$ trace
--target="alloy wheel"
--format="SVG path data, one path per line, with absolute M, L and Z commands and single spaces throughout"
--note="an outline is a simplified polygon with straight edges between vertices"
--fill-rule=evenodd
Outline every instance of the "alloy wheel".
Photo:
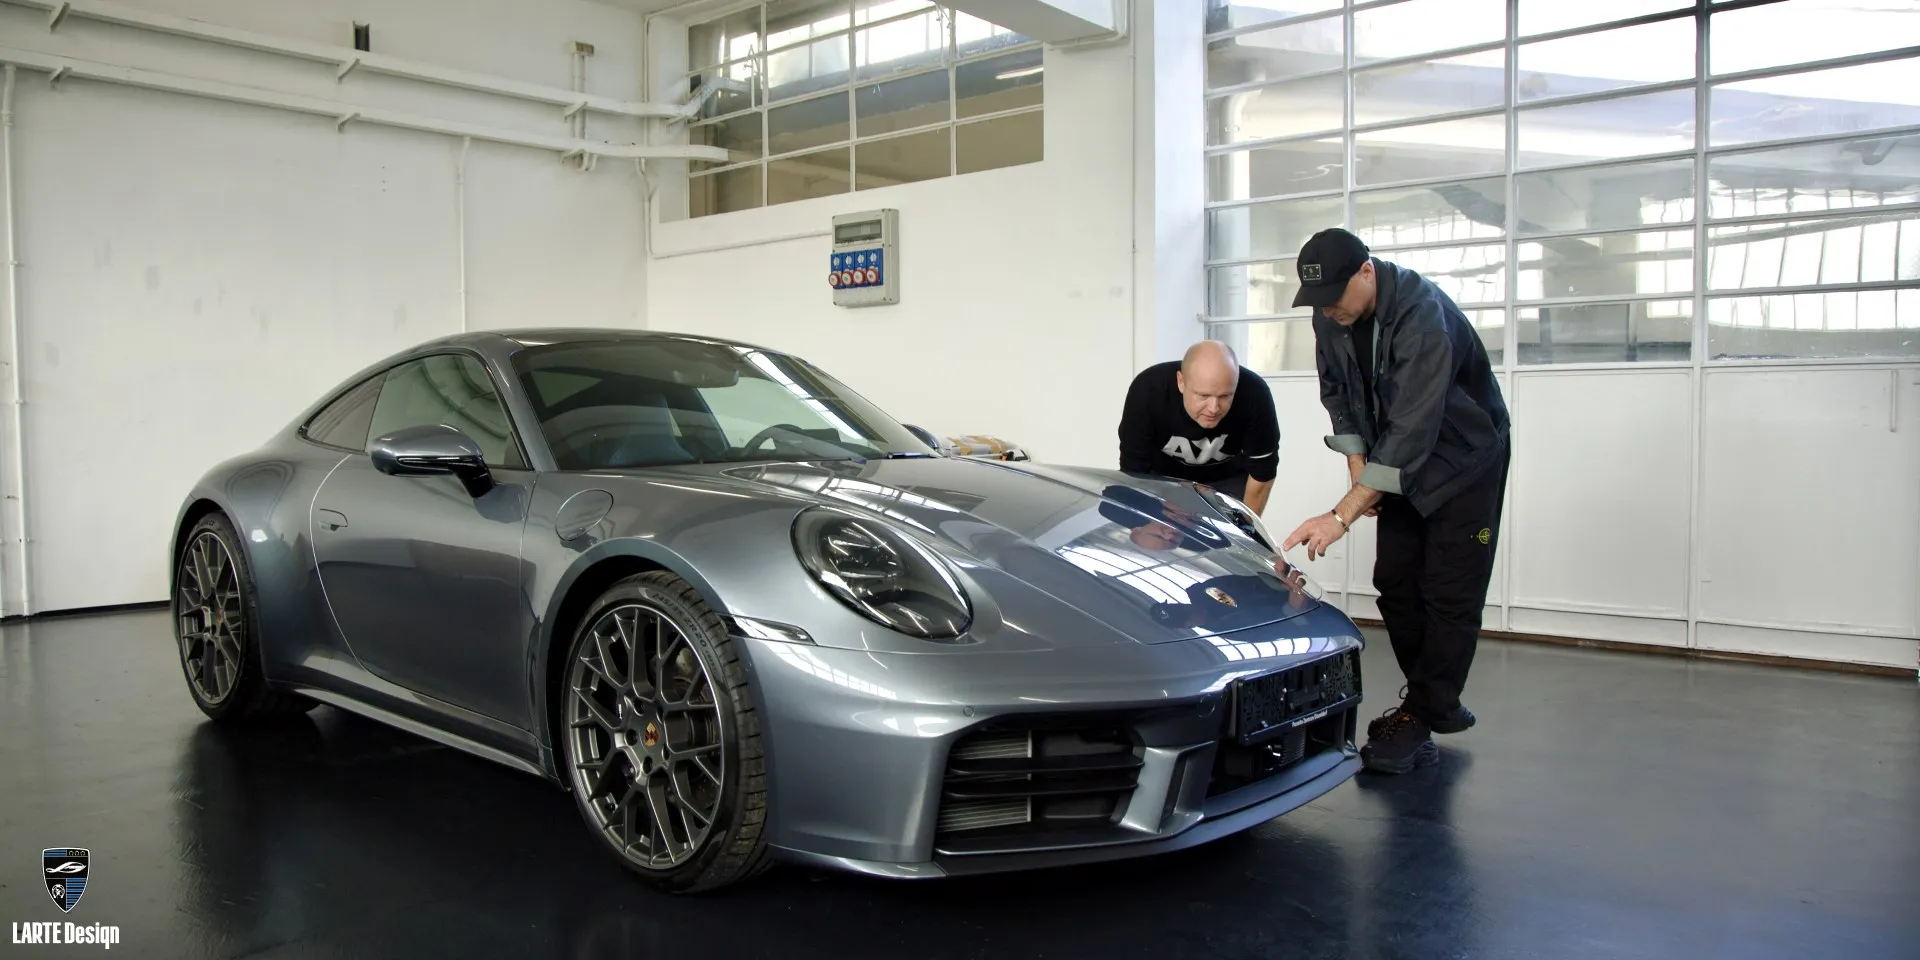
M 680 628 L 664 612 L 642 603 L 625 603 L 603 612 L 593 623 L 571 666 L 566 711 L 574 787 L 606 839 L 637 865 L 656 870 L 678 867 L 702 848 L 719 815 L 725 784 L 725 729 L 708 668 Z
M 197 695 L 209 705 L 222 703 L 231 693 L 240 673 L 244 612 L 236 566 L 224 542 L 212 532 L 202 532 L 192 541 L 183 559 L 176 599 L 176 631 L 188 680 Z

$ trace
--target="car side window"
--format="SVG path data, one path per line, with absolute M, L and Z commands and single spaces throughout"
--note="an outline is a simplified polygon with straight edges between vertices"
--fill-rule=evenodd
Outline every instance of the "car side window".
M 388 374 L 372 413 L 367 442 L 406 427 L 445 424 L 461 430 L 479 445 L 489 466 L 525 470 L 525 461 L 506 410 L 483 363 L 463 354 L 444 354 L 422 358 L 396 367 Z
M 302 429 L 302 434 L 312 441 L 349 450 L 363 450 L 367 445 L 375 400 L 379 396 L 384 374 L 377 374 L 355 386 L 326 406 L 309 420 Z

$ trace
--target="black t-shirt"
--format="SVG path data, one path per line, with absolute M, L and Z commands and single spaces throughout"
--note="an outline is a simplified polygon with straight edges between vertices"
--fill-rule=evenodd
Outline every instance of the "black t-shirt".
M 1243 475 L 1262 483 L 1275 478 L 1280 433 L 1275 407 L 1266 382 L 1242 366 L 1235 395 L 1227 414 L 1209 431 L 1188 416 L 1178 385 L 1179 361 L 1168 361 L 1148 367 L 1136 376 L 1128 392 L 1119 429 L 1121 470 L 1212 483 Z

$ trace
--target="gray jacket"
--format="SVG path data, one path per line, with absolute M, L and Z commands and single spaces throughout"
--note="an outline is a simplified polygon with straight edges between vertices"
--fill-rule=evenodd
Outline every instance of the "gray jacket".
M 1336 453 L 1367 455 L 1368 462 L 1358 481 L 1368 488 L 1404 496 L 1424 516 L 1470 485 L 1507 454 L 1510 418 L 1483 343 L 1462 311 L 1430 281 L 1411 270 L 1374 257 L 1378 295 L 1374 313 L 1373 390 L 1365 389 L 1353 341 L 1354 332 L 1315 311 L 1313 322 L 1322 403 L 1330 414 L 1333 432 L 1325 441 Z

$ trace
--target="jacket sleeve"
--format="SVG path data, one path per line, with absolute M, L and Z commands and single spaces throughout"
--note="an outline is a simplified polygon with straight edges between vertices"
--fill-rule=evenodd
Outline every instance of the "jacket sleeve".
M 1344 368 L 1338 366 L 1330 336 L 1318 336 L 1316 340 L 1316 362 L 1322 403 L 1329 415 L 1333 433 L 1323 439 L 1329 448 L 1344 455 L 1358 455 L 1367 453 L 1367 446 L 1363 436 L 1352 421 L 1352 410 L 1348 400 L 1348 384 L 1344 378 Z
M 1250 480 L 1263 483 L 1272 481 L 1276 476 L 1281 433 L 1276 407 L 1270 391 L 1264 380 L 1256 376 L 1248 376 L 1244 381 L 1247 385 L 1241 391 L 1252 395 L 1236 399 L 1234 403 L 1251 402 L 1260 414 L 1254 421 L 1255 425 L 1244 444 L 1244 455 L 1247 461 Z
M 1147 396 L 1146 377 L 1135 377 L 1126 397 L 1118 429 L 1119 447 L 1119 469 L 1124 472 L 1152 474 L 1157 464 L 1152 425 L 1151 398 Z
M 1395 390 L 1391 408 L 1386 411 L 1388 426 L 1368 455 L 1368 462 L 1357 481 L 1360 485 L 1388 494 L 1403 494 L 1403 473 L 1418 468 L 1433 452 L 1445 411 L 1453 367 L 1452 345 L 1444 332 L 1441 303 L 1427 298 L 1413 307 L 1409 315 L 1397 321 L 1392 368 L 1380 370 L 1380 376 L 1391 377 Z

